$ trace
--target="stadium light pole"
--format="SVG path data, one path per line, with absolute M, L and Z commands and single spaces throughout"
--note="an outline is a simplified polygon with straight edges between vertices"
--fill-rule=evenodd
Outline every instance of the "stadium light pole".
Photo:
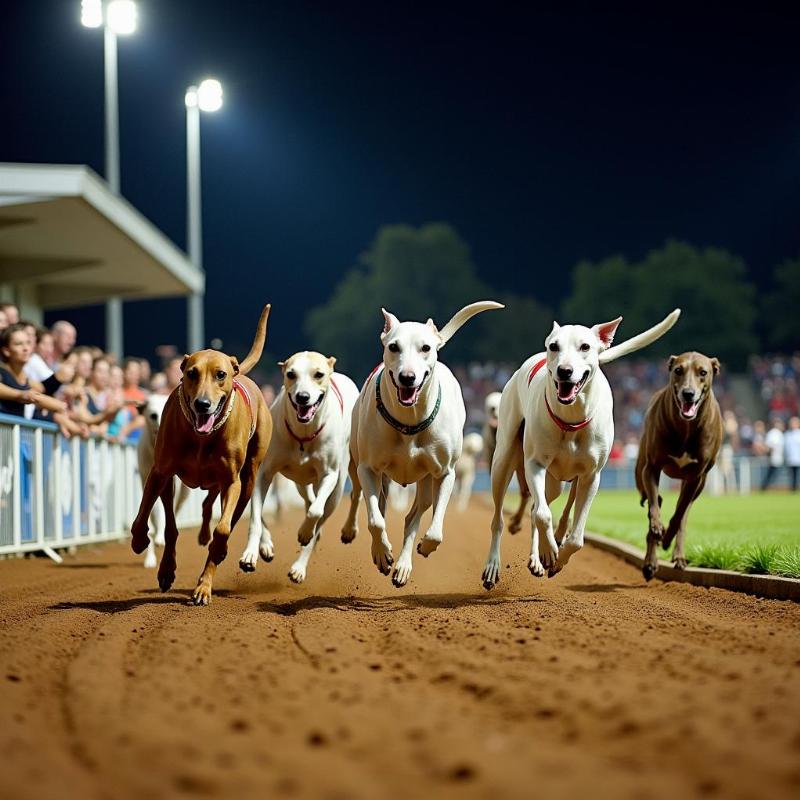
M 120 170 L 117 55 L 117 35 L 131 35 L 136 30 L 138 14 L 136 4 L 133 0 L 111 0 L 104 5 L 102 0 L 81 0 L 81 23 L 88 28 L 104 28 L 105 110 L 105 176 L 110 189 L 116 195 L 120 195 Z M 105 311 L 106 349 L 121 359 L 123 352 L 123 313 L 121 297 L 112 297 L 106 302 Z
M 187 141 L 187 231 L 188 251 L 191 263 L 202 272 L 202 218 L 201 195 L 200 134 L 200 112 L 215 112 L 223 106 L 223 90 L 219 81 L 210 78 L 204 80 L 197 86 L 193 85 L 187 88 L 185 96 Z M 205 340 L 203 294 L 196 291 L 190 295 L 188 302 L 188 325 L 187 336 L 189 352 L 194 352 L 203 348 Z

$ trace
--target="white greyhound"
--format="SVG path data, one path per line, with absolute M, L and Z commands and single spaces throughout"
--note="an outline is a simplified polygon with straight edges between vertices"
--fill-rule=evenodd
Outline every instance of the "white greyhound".
M 380 337 L 384 347 L 383 360 L 363 386 L 354 409 L 351 454 L 357 469 L 356 480 L 364 490 L 372 543 L 372 558 L 381 573 L 388 575 L 394 562 L 384 517 L 388 479 L 404 485 L 416 483 L 415 501 L 405 520 L 404 542 L 392 579 L 395 586 L 405 586 L 411 574 L 413 543 L 424 512 L 433 504 L 433 516 L 430 527 L 418 545 L 417 551 L 427 558 L 443 540 L 443 521 L 455 480 L 454 466 L 461 454 L 466 413 L 460 385 L 450 370 L 438 360 L 438 351 L 466 321 L 480 312 L 504 307 L 496 302 L 485 301 L 469 305 L 457 312 L 440 332 L 430 318 L 426 323 L 402 322 L 384 309 L 384 329 Z
M 239 563 L 242 570 L 249 573 L 255 570 L 259 555 L 266 561 L 271 561 L 274 555 L 272 537 L 262 518 L 263 501 L 275 476 L 279 473 L 295 482 L 306 503 L 306 516 L 299 529 L 300 554 L 290 568 L 289 577 L 295 584 L 305 581 L 309 560 L 319 539 L 322 527 L 341 499 L 348 473 L 351 418 L 358 391 L 356 385 L 345 375 L 334 372 L 335 357 L 327 358 L 319 353 L 306 351 L 295 354 L 280 364 L 283 371 L 283 385 L 270 410 L 273 421 L 273 434 L 252 495 L 248 541 Z M 360 491 L 351 493 L 350 513 L 342 531 L 342 542 L 351 543 L 357 532 L 356 515 Z
M 545 341 L 546 352 L 530 357 L 514 374 L 502 392 L 496 448 L 491 472 L 494 507 L 491 545 L 482 578 L 485 588 L 490 589 L 499 581 L 503 499 L 516 463 L 522 454 L 527 482 L 533 496 L 531 553 L 528 568 L 535 577 L 542 577 L 546 569 L 551 577 L 561 570 L 576 551 L 582 547 L 586 522 L 614 437 L 612 392 L 600 366 L 648 345 L 665 334 L 677 321 L 681 311 L 677 308 L 659 324 L 615 347 L 610 347 L 621 318 L 589 328 L 580 325 L 554 326 Z M 550 503 L 561 493 L 563 481 L 572 481 L 569 497 L 554 536 Z M 568 535 L 569 515 L 573 502 L 576 508 L 572 528 Z
M 462 454 L 455 465 L 456 480 L 455 489 L 459 511 L 463 512 L 467 510 L 476 474 L 477 458 L 484 449 L 483 437 L 479 433 L 473 432 L 464 436 Z
M 164 407 L 169 395 L 151 394 L 139 409 L 146 422 L 137 444 L 137 454 L 140 477 L 143 487 L 153 465 L 155 443 L 159 428 Z M 157 501 L 153 506 L 150 516 L 151 530 L 150 542 L 145 552 L 144 568 L 155 568 L 157 564 L 156 546 L 164 547 L 165 525 L 165 515 L 161 502 Z M 176 477 L 175 482 L 175 513 L 177 514 L 189 495 L 190 490 Z

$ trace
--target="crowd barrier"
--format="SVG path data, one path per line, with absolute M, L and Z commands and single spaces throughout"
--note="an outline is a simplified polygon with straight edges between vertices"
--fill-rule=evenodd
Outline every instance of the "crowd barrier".
M 113 443 L 99 438 L 64 438 L 56 425 L 0 414 L 0 555 L 42 550 L 58 561 L 57 550 L 74 546 L 114 540 L 127 537 L 141 497 L 141 486 L 135 445 Z M 179 527 L 197 525 L 201 519 L 202 493 L 193 490 L 178 516 Z

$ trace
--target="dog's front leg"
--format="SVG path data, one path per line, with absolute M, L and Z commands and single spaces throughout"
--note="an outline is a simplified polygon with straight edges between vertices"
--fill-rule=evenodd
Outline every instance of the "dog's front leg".
M 372 556 L 373 562 L 382 574 L 388 575 L 394 560 L 392 554 L 392 549 L 386 531 L 385 520 L 380 507 L 382 484 L 381 476 L 365 464 L 359 464 L 357 472 L 359 480 L 365 494 L 368 518 L 368 525 L 372 538 Z
M 199 578 L 191 601 L 196 605 L 206 605 L 210 602 L 213 580 L 217 567 L 227 556 L 228 542 L 232 526 L 232 520 L 241 494 L 242 486 L 238 473 L 222 493 L 222 514 L 214 531 L 205 567 Z
M 413 504 L 405 519 L 404 536 L 403 546 L 392 577 L 393 584 L 399 588 L 405 585 L 409 580 L 412 570 L 413 544 L 423 515 L 431 505 L 433 498 L 433 476 L 427 476 L 418 483 Z
M 262 510 L 264 502 L 275 475 L 273 470 L 264 468 L 256 478 L 250 504 L 250 516 L 248 538 L 247 543 L 239 562 L 240 569 L 244 572 L 255 572 L 259 554 L 267 563 L 274 559 L 274 549 L 271 534 L 262 517 Z
M 198 544 L 201 546 L 207 546 L 211 539 L 211 521 L 214 503 L 219 494 L 218 489 L 212 489 L 207 492 L 202 504 L 202 518 L 200 531 L 198 533 Z
M 684 547 L 688 514 L 692 504 L 702 491 L 706 480 L 706 475 L 704 474 L 694 479 L 683 481 L 676 507 L 663 540 L 663 548 L 668 548 L 673 538 L 677 537 L 672 558 L 674 566 L 680 569 L 685 569 L 687 565 Z
M 339 478 L 338 472 L 328 471 L 314 488 L 314 496 L 306 511 L 306 515 L 298 531 L 298 542 L 304 546 L 309 544 L 315 535 L 317 525 L 323 516 L 328 499 L 337 486 Z
M 643 574 L 646 580 L 652 580 L 658 568 L 658 547 L 662 540 L 664 531 L 660 515 L 661 500 L 658 490 L 660 471 L 657 467 L 645 463 L 641 468 L 639 476 L 640 483 L 648 504 L 648 520 L 647 549 L 643 566 Z
M 152 468 L 145 483 L 139 510 L 131 528 L 132 536 L 131 546 L 134 553 L 140 554 L 149 546 L 148 523 L 150 514 L 157 499 L 161 494 L 167 481 L 172 479 L 172 476 L 159 472 Z
M 451 467 L 441 478 L 433 478 L 433 514 L 430 527 L 418 545 L 417 550 L 420 555 L 427 557 L 436 550 L 443 540 L 443 523 L 448 504 L 455 482 L 455 471 Z
M 554 567 L 549 569 L 548 574 L 550 578 L 559 572 L 566 564 L 574 553 L 583 547 L 585 526 L 587 522 L 590 508 L 600 484 L 600 471 L 587 476 L 583 476 L 576 479 L 577 487 L 575 491 L 575 516 L 572 530 L 559 548 L 558 558 Z M 573 489 L 569 490 L 571 497 Z
M 179 533 L 176 521 L 174 507 L 174 480 L 170 479 L 165 484 L 161 496 L 165 512 L 165 544 L 157 575 L 159 586 L 162 591 L 166 591 L 173 585 L 177 565 L 176 558 L 176 545 Z
M 532 510 L 532 537 L 531 550 L 528 568 L 535 577 L 543 577 L 545 569 L 549 570 L 555 566 L 558 554 L 558 546 L 554 535 L 552 521 L 552 514 L 546 499 L 546 487 L 547 467 L 530 458 L 526 463 L 526 477 L 531 493 L 533 501 Z

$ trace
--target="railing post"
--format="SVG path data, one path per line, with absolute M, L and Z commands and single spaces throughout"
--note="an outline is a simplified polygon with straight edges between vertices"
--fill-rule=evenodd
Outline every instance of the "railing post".
M 63 516 L 61 512 L 61 503 L 62 483 L 61 479 L 62 461 L 62 437 L 61 433 L 57 433 L 54 438 L 52 462 L 53 474 L 53 492 L 51 496 L 53 505 L 53 520 L 55 527 L 55 542 L 60 546 L 63 542 Z
M 14 425 L 12 429 L 13 476 L 12 477 L 12 511 L 13 543 L 15 548 L 19 549 L 21 545 L 21 480 L 22 476 L 21 471 L 21 438 L 19 425 Z
M 42 441 L 43 433 L 40 427 L 34 430 L 34 461 L 33 468 L 34 478 L 33 485 L 34 517 L 36 529 L 35 534 L 36 541 L 44 545 L 45 541 L 44 520 L 44 486 L 42 470 L 43 466 L 43 445 Z

